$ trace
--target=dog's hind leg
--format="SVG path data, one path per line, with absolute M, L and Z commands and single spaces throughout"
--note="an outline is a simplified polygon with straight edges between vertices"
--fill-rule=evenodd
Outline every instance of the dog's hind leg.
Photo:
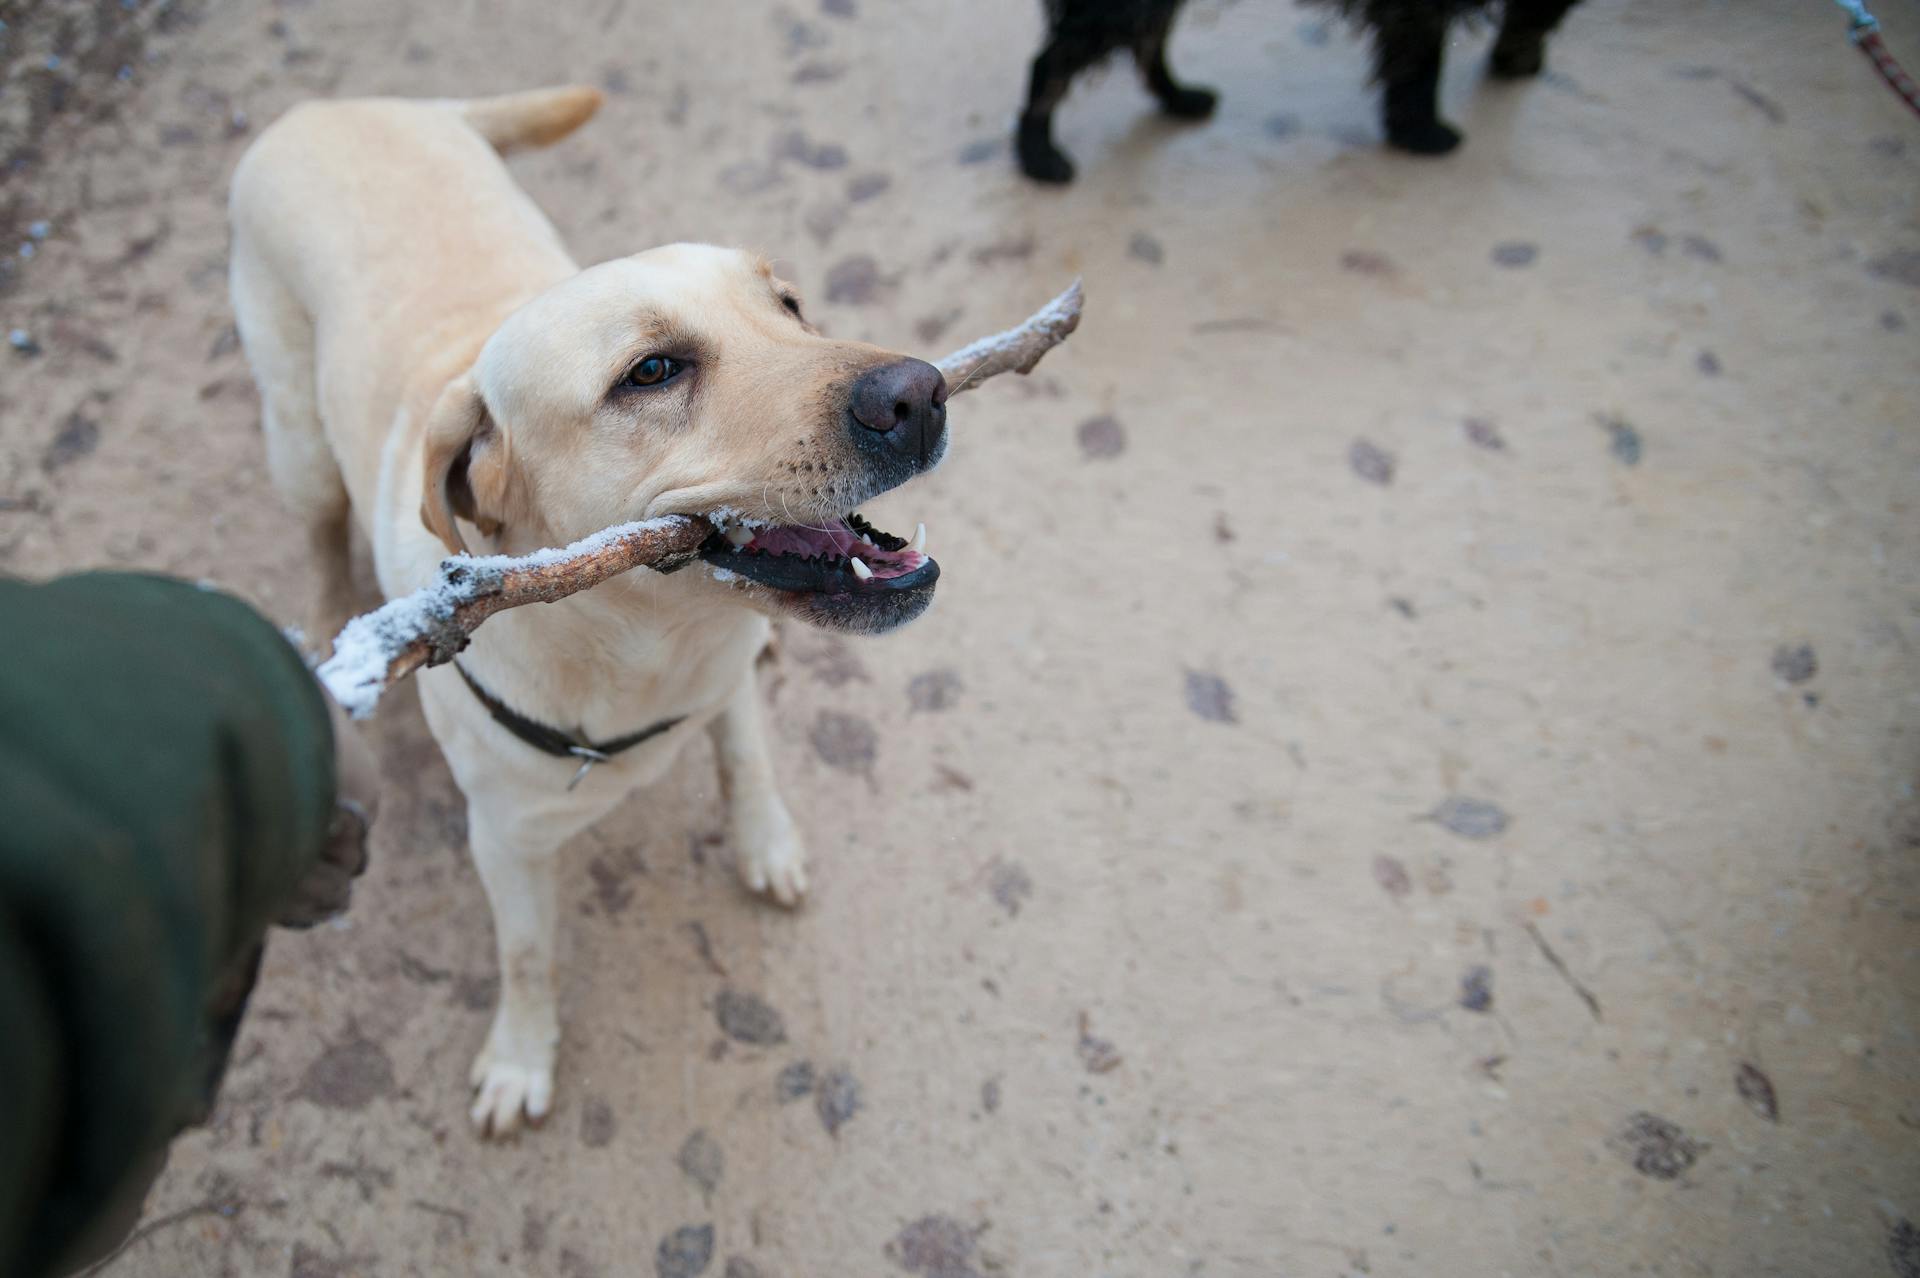
M 314 601 L 303 622 L 309 643 L 322 653 L 354 610 L 349 555 L 350 499 L 322 425 L 315 370 L 315 336 L 310 316 L 285 285 L 242 244 L 233 252 L 231 291 L 239 336 L 260 393 L 269 472 L 280 497 L 301 524 L 318 580 Z
M 1178 8 L 1176 4 L 1166 4 L 1142 38 L 1134 45 L 1134 57 L 1147 86 L 1170 116 L 1187 120 L 1200 120 L 1209 117 L 1217 106 L 1218 94 L 1209 88 L 1182 85 L 1174 79 L 1166 61 L 1166 46 Z
M 1538 75 L 1544 69 L 1546 38 L 1578 0 L 1508 0 L 1499 35 L 1491 54 L 1490 70 L 1497 78 L 1516 79 Z
M 1390 146 L 1418 155 L 1440 155 L 1454 150 L 1463 135 L 1438 117 L 1438 97 L 1447 19 L 1439 5 L 1410 5 L 1401 0 L 1374 0 L 1367 7 L 1367 19 L 1374 29 L 1377 77 L 1384 85 L 1382 109 L 1384 130 Z
M 1016 131 L 1016 151 L 1021 170 L 1036 181 L 1058 184 L 1070 183 L 1075 173 L 1071 161 L 1052 139 L 1052 114 L 1067 92 L 1075 75 L 1097 59 L 1098 55 L 1055 33 L 1033 61 L 1027 99 Z
M 778 790 L 767 744 L 755 673 L 750 668 L 724 711 L 711 724 L 738 872 L 749 890 L 772 895 L 784 905 L 795 906 L 807 889 L 806 860 L 802 841 Z

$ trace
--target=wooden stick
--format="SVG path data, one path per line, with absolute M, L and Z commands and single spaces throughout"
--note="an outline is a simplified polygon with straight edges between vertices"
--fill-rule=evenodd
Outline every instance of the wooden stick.
M 717 526 L 704 517 L 677 515 L 612 527 L 561 549 L 544 549 L 521 557 L 456 555 L 441 562 L 435 582 L 350 621 L 335 638 L 333 655 L 318 668 L 317 675 L 334 699 L 356 719 L 370 715 L 384 692 L 421 667 L 445 664 L 464 648 L 479 625 L 498 612 L 533 603 L 557 601 L 640 566 L 667 573 L 688 563 Z M 1084 300 L 1078 281 L 1019 327 L 972 343 L 937 362 L 952 396 L 1006 371 L 1025 374 L 1078 326 Z

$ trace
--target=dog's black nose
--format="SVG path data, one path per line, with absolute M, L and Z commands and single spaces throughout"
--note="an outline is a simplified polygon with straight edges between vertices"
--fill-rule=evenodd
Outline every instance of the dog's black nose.
M 907 358 L 866 370 L 852 386 L 849 406 L 851 414 L 865 431 L 874 432 L 895 453 L 924 465 L 938 447 L 944 434 L 946 390 L 945 379 L 936 367 L 922 360 Z

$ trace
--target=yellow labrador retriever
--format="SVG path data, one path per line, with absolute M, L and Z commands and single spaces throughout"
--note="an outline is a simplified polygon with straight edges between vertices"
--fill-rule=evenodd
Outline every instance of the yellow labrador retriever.
M 425 585 L 445 553 L 468 548 L 514 554 L 567 543 L 624 520 L 680 513 L 708 514 L 722 529 L 701 548 L 699 566 L 669 575 L 641 570 L 559 603 L 497 615 L 454 665 L 420 677 L 424 715 L 467 799 L 471 848 L 492 909 L 502 979 L 500 1005 L 472 1071 L 472 1120 L 483 1134 L 505 1134 L 549 1111 L 558 1029 L 553 977 L 557 848 L 639 786 L 659 777 L 686 741 L 713 731 L 739 872 L 748 886 L 793 905 L 807 888 L 803 845 L 774 783 L 753 671 L 775 611 L 855 632 L 881 632 L 916 617 L 929 603 L 939 568 L 922 547 L 871 528 L 856 505 L 937 464 L 946 446 L 944 381 L 932 365 L 864 344 L 827 340 L 805 321 L 797 293 L 749 253 L 682 243 L 581 269 L 499 159 L 502 152 L 556 141 L 591 117 L 601 100 L 591 88 L 560 88 L 474 101 L 363 100 L 302 104 L 265 131 L 244 156 L 232 181 L 232 289 L 238 327 L 262 397 L 273 482 L 303 524 L 322 582 L 309 634 L 333 635 L 351 610 L 347 527 L 357 518 L 388 597 Z

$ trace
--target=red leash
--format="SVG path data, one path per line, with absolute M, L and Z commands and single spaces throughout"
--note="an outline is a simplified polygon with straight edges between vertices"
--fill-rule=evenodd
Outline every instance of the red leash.
M 1920 116 L 1920 86 L 1901 66 L 1886 48 L 1880 34 L 1879 23 L 1866 9 L 1863 0 L 1836 0 L 1851 16 L 1849 38 L 1862 51 L 1889 86 L 1916 114 Z

